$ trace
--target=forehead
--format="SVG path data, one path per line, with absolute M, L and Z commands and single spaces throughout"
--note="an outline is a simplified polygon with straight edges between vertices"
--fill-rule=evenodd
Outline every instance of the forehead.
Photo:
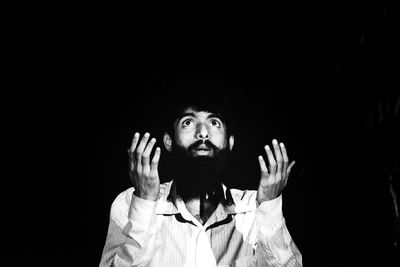
M 218 118 L 222 121 L 222 120 L 221 116 L 215 113 L 205 110 L 197 110 L 196 108 L 192 107 L 187 107 L 189 108 L 185 108 L 177 119 L 176 121 L 180 121 L 182 119 L 186 117 L 193 117 L 201 119 Z

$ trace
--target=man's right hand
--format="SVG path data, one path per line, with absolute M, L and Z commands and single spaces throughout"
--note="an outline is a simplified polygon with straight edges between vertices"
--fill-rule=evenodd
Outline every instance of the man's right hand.
M 140 133 L 135 133 L 130 149 L 128 149 L 129 159 L 129 175 L 135 189 L 134 194 L 141 198 L 149 200 L 156 201 L 158 197 L 160 189 L 160 181 L 158 171 L 158 167 L 161 151 L 159 147 L 156 148 L 153 158 L 150 163 L 150 156 L 156 140 L 154 137 L 148 142 L 150 135 L 149 133 L 145 133 L 139 143 Z

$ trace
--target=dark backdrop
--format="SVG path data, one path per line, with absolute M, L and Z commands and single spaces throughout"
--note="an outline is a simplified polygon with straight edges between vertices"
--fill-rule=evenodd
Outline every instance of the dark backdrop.
M 182 73 L 210 73 L 225 80 L 231 87 L 231 96 L 238 115 L 235 152 L 240 162 L 236 178 L 229 183 L 237 188 L 256 189 L 258 180 L 257 157 L 263 146 L 275 138 L 285 143 L 296 165 L 284 194 L 284 212 L 290 233 L 303 254 L 304 266 L 394 266 L 396 249 L 394 245 L 396 224 L 388 177 L 393 176 L 393 190 L 399 194 L 398 133 L 396 122 L 399 102 L 399 33 L 396 21 L 399 10 L 394 1 L 296 1 L 246 8 L 242 6 L 219 8 L 213 5 L 194 8 L 149 6 L 145 7 L 118 3 L 93 1 L 66 1 L 61 3 L 27 2 L 9 2 L 8 23 L 1 28 L 6 29 L 6 103 L 4 112 L 5 154 L 7 158 L 2 185 L 4 237 L 1 247 L 3 261 L 32 266 L 97 266 L 105 240 L 110 206 L 117 194 L 131 186 L 128 176 L 126 150 L 135 131 L 149 131 L 158 137 L 162 134 L 157 116 L 165 111 L 165 103 L 172 105 L 180 99 L 170 99 L 163 88 Z M 214 95 L 206 89 L 202 91 L 186 91 L 193 97 L 202 94 Z

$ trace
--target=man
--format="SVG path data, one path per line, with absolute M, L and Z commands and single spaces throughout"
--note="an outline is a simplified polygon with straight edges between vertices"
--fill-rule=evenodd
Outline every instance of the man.
M 302 258 L 286 227 L 282 212 L 282 191 L 285 187 L 294 162 L 289 162 L 285 146 L 274 139 L 271 147 L 265 146 L 268 168 L 263 156 L 258 157 L 261 176 L 257 191 L 229 189 L 222 183 L 229 164 L 229 156 L 235 141 L 228 121 L 222 112 L 209 107 L 198 105 L 187 105 L 172 124 L 172 129 L 166 132 L 163 137 L 164 148 L 170 153 L 174 179 L 160 185 L 159 164 L 161 153 L 160 147 L 155 148 L 156 140 L 146 133 L 141 137 L 139 133 L 135 133 L 129 150 L 130 166 L 130 176 L 133 186 L 118 196 L 112 204 L 107 238 L 101 261 L 100 266 L 275 266 L 302 266 Z

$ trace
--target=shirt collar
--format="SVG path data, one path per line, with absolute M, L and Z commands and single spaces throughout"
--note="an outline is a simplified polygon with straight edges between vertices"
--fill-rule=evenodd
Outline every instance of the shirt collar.
M 235 214 L 247 212 L 256 210 L 256 205 L 252 205 L 256 201 L 249 201 L 249 197 L 245 197 L 247 191 L 243 191 L 234 189 L 229 189 L 222 183 L 223 195 L 223 199 L 218 205 L 216 212 L 221 213 L 221 218 L 228 214 Z M 176 185 L 172 180 L 164 184 L 160 185 L 160 196 L 157 201 L 155 214 L 170 215 L 182 213 L 180 214 L 185 213 L 181 207 L 184 207 L 184 203 L 182 199 L 178 196 L 176 189 Z

